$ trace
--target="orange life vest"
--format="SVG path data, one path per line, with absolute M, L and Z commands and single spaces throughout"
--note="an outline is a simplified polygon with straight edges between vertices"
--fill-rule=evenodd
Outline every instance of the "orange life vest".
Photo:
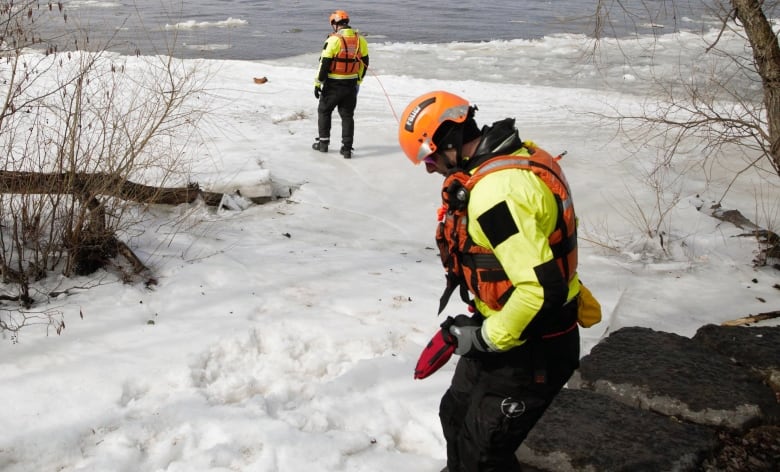
M 341 48 L 338 54 L 332 60 L 330 68 L 330 73 L 339 74 L 354 74 L 359 72 L 359 67 L 361 60 L 359 56 L 360 53 L 359 48 L 360 44 L 359 37 L 357 33 L 353 36 L 345 36 L 339 33 L 332 33 L 332 36 L 338 36 L 341 41 Z
M 462 300 L 470 304 L 468 290 L 492 309 L 499 311 L 514 291 L 514 285 L 491 250 L 475 245 L 468 233 L 467 205 L 469 193 L 477 182 L 490 173 L 510 168 L 529 170 L 539 177 L 552 191 L 558 205 L 558 216 L 555 229 L 548 238 L 555 259 L 564 280 L 571 281 L 577 271 L 577 249 L 576 218 L 568 184 L 558 162 L 560 157 L 554 157 L 542 149 L 534 148 L 530 157 L 510 155 L 493 157 L 484 163 L 471 175 L 464 171 L 455 172 L 445 179 L 442 190 L 443 205 L 440 212 L 436 238 L 441 258 L 447 274 L 447 286 L 440 300 L 439 313 L 443 310 L 455 288 L 460 287 Z

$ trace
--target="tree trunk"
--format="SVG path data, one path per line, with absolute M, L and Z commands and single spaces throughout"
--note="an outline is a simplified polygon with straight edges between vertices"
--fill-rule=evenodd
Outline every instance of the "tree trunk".
M 201 195 L 207 205 L 216 206 L 220 204 L 223 194 L 201 190 L 197 184 L 191 184 L 186 187 L 164 188 L 144 185 L 121 179 L 108 174 L 95 174 L 79 173 L 74 175 L 63 173 L 41 173 L 4 171 L 0 170 L 0 193 L 23 194 L 40 194 L 61 193 L 77 195 L 107 195 L 130 201 L 154 204 L 168 204 L 173 205 L 192 202 Z
M 780 46 L 771 26 L 762 9 L 763 2 L 759 0 L 731 0 L 737 17 L 742 24 L 751 46 L 758 73 L 762 80 L 764 93 L 764 103 L 766 108 L 768 128 L 769 150 L 771 161 L 776 172 L 780 177 Z

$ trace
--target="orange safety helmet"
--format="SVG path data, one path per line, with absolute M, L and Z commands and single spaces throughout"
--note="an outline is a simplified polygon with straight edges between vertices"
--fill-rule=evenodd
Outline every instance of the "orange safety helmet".
M 341 22 L 349 22 L 349 16 L 347 12 L 343 10 L 336 10 L 330 15 L 329 19 L 332 26 Z
M 399 126 L 398 138 L 400 146 L 410 161 L 416 165 L 435 152 L 438 146 L 433 142 L 433 137 L 438 128 L 447 120 L 457 124 L 465 122 L 469 115 L 470 106 L 468 101 L 461 97 L 445 91 L 434 91 L 422 95 L 411 101 L 402 114 Z

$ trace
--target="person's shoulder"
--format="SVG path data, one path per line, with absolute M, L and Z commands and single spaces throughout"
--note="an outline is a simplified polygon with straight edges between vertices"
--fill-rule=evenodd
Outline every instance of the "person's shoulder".
M 330 47 L 334 47 L 336 45 L 340 45 L 341 41 L 341 39 L 338 34 L 333 33 L 326 38 L 325 43 L 324 43 L 326 48 Z
M 514 167 L 510 167 L 488 172 L 481 177 L 472 190 L 484 196 L 492 195 L 496 197 L 503 195 L 520 193 L 521 194 L 534 193 L 542 182 L 533 172 L 528 169 Z

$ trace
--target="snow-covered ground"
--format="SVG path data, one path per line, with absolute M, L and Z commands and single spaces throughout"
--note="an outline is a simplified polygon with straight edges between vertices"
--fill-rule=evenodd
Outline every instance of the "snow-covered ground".
M 584 355 L 610 330 L 637 325 L 691 336 L 700 325 L 778 309 L 780 273 L 772 268 L 753 268 L 756 240 L 735 236 L 742 231 L 696 210 L 719 197 L 729 173 L 715 169 L 707 180 L 692 172 L 674 189 L 681 195 L 664 224 L 666 253 L 661 252 L 658 238 L 648 238 L 636 214 L 637 204 L 650 209 L 658 196 L 642 173 L 657 157 L 651 147 L 632 156 L 615 136 L 615 125 L 598 121 L 592 113 L 640 103 L 642 95 L 595 86 L 596 75 L 581 83 L 534 85 L 495 75 L 483 79 L 470 61 L 447 65 L 453 73 L 443 78 L 436 62 L 472 47 L 454 44 L 433 47 L 419 57 L 418 67 L 438 70 L 434 78 L 407 75 L 382 58 L 387 46 L 376 45 L 372 53 L 373 72 L 360 88 L 354 158 L 346 161 L 334 151 L 324 155 L 309 149 L 316 132 L 316 102 L 312 93 L 313 57 L 274 62 L 209 62 L 214 109 L 203 129 L 205 143 L 192 154 L 193 179 L 207 189 L 272 187 L 285 198 L 239 211 L 216 210 L 200 204 L 153 208 L 145 218 L 144 231 L 128 236 L 128 243 L 156 273 L 158 285 L 123 284 L 110 272 L 64 283 L 95 286 L 51 302 L 63 314 L 66 328 L 59 336 L 35 326 L 24 329 L 15 343 L 7 336 L 0 341 L 0 469 L 9 472 L 46 471 L 438 471 L 445 463 L 445 448 L 437 417 L 438 401 L 448 385 L 454 361 L 426 380 L 414 381 L 412 374 L 419 352 L 438 327 L 436 312 L 444 278 L 433 239 L 441 178 L 410 164 L 397 146 L 397 115 L 414 96 L 440 88 L 462 95 L 478 105 L 477 122 L 484 124 L 513 115 L 523 136 L 553 153 L 568 152 L 562 162 L 572 188 L 580 221 L 580 275 L 604 306 L 604 322 L 582 332 Z M 728 194 L 723 206 L 738 209 L 758 224 L 767 222 L 754 197 L 759 182 L 747 176 Z M 508 57 L 502 43 L 480 48 L 483 57 Z M 535 62 L 551 74 L 560 73 L 554 62 Z M 463 310 L 454 297 L 446 314 Z M 777 194 L 777 185 L 760 182 L 766 192 Z M 340 134 L 340 121 L 334 113 L 334 138 Z M 255 84 L 252 77 L 267 77 L 267 83 Z M 143 58 L 124 58 L 136 66 Z

